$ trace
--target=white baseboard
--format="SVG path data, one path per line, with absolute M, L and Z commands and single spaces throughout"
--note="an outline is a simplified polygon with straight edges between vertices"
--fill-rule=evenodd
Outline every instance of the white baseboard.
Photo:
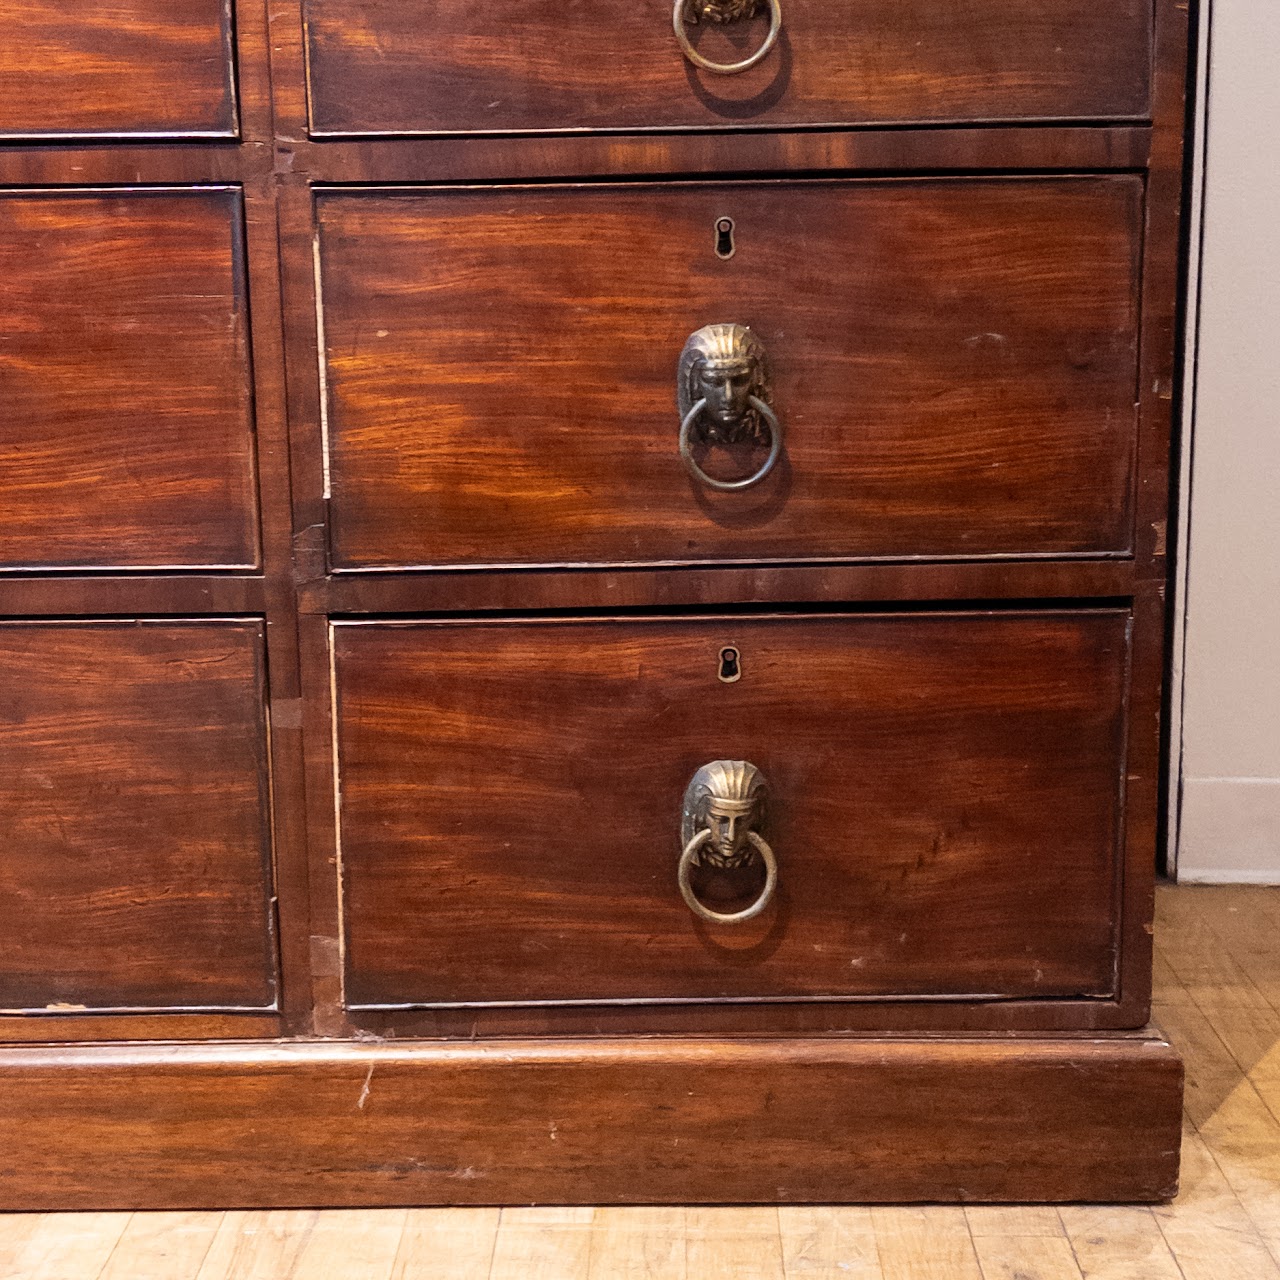
M 1280 884 L 1280 778 L 1196 778 L 1183 776 L 1177 879 L 1182 883 Z
M 1178 878 L 1179 884 L 1224 885 L 1251 885 L 1280 887 L 1280 873 L 1272 871 L 1205 869 L 1193 869 L 1186 871 L 1180 871 Z

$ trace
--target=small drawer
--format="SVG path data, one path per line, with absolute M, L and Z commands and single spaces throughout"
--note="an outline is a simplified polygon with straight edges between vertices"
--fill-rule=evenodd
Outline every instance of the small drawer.
M 458 0 L 304 0 L 313 134 L 341 136 L 487 132 L 614 130 L 626 131 L 1009 121 L 1137 120 L 1149 114 L 1153 5 L 1149 0 L 969 0 L 963 4 L 923 0 L 688 0 L 674 14 L 667 0 L 598 0 L 590 5 L 551 0 L 496 0 L 483 6 Z M 757 57 L 770 39 L 773 43 L 752 67 L 719 75 L 698 61 L 731 66 Z
M 317 195 L 332 559 L 336 570 L 582 564 L 703 564 L 811 560 L 1126 555 L 1131 547 L 1143 189 L 1138 177 L 1102 177 L 711 183 L 485 189 L 329 190 Z M 689 407 L 726 389 L 736 359 L 747 368 L 737 425 L 721 434 L 709 405 L 688 420 Z M 730 492 L 711 484 L 755 476 L 760 482 Z M 770 402 L 773 426 L 753 405 Z
M 4 522 L 0 568 L 247 569 L 258 563 L 254 427 L 241 197 L 234 189 L 160 189 L 111 191 L 0 191 L 0 384 L 4 389 L 5 430 L 0 445 L 0 498 Z
M 114 0 L 109 4 L 84 3 L 79 0 L 5 0 L 0 48 L 0 138 L 142 137 L 233 138 L 238 134 L 230 0 Z
M 0 808 L 5 852 L 0 866 L 0 1009 L 38 1012 L 273 1008 L 276 991 L 263 624 L 254 620 L 142 621 L 6 622 L 0 625 Z
M 1130 621 L 1127 611 L 893 614 L 483 622 L 344 622 L 333 624 L 346 998 L 352 1008 L 478 1004 L 1106 996 L 1113 988 Z M 713 917 L 758 912 L 732 924 Z

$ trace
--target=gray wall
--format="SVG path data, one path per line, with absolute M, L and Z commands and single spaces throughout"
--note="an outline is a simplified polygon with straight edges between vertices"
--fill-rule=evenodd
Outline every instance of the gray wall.
M 1180 654 L 1181 702 L 1175 709 L 1175 766 L 1180 756 L 1181 780 L 1176 853 L 1179 880 L 1280 882 L 1280 0 L 1212 0 L 1204 158 L 1202 257 L 1198 298 L 1198 342 L 1193 342 L 1193 427 L 1184 568 L 1185 642 Z

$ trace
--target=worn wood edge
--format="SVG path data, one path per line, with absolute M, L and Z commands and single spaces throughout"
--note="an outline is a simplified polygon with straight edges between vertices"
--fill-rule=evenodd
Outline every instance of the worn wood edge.
M 1181 1060 L 1165 1040 L 1149 1029 L 1143 1034 L 1070 1038 L 595 1039 L 486 1042 L 302 1042 L 25 1046 L 0 1050 L 0 1210 L 276 1207 L 524 1203 L 730 1203 L 1162 1201 L 1176 1192 L 1183 1077 Z

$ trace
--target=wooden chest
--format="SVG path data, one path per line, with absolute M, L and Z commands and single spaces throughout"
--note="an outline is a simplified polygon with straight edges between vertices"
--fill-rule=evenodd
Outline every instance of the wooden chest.
M 114 6 L 0 0 L 0 501 L 0 1085 L 0 1208 L 442 1203 L 1162 1199 L 1176 1187 L 1182 1066 L 1149 1022 L 1187 11 L 1171 0 L 644 0 L 440 0 L 125 0 Z

